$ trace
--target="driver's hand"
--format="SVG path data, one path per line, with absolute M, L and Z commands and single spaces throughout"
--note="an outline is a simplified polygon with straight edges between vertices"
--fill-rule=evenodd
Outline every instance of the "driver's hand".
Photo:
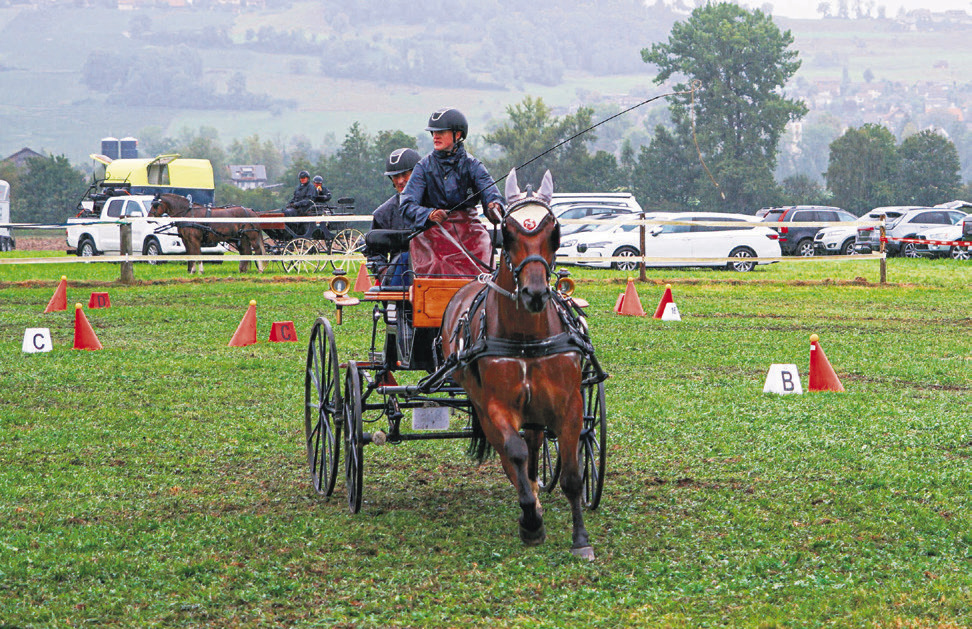
M 432 211 L 427 219 L 437 224 L 440 224 L 447 219 L 448 213 L 446 210 L 440 208 Z
M 502 207 L 499 203 L 494 201 L 488 204 L 486 213 L 487 217 L 491 222 L 495 224 L 499 223 L 502 217 Z

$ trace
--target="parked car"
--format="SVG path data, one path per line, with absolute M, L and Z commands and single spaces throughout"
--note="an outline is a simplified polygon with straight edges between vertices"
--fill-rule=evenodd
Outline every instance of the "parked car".
M 955 224 L 968 214 L 959 210 L 940 208 L 919 207 L 917 208 L 895 208 L 901 211 L 899 215 L 892 217 L 891 212 L 887 213 L 887 220 L 885 232 L 887 239 L 885 251 L 889 256 L 900 255 L 906 257 L 917 257 L 917 244 L 912 242 L 902 242 L 893 239 L 914 239 L 926 230 Z M 860 227 L 857 232 L 855 250 L 859 253 L 868 253 L 879 251 L 881 235 L 879 227 Z
M 929 229 L 918 235 L 917 239 L 927 241 L 916 243 L 916 254 L 923 257 L 950 257 L 957 260 L 967 260 L 972 259 L 972 214 L 965 216 L 958 224 L 945 227 Z M 941 244 L 943 242 L 969 242 L 966 246 L 959 245 Z
M 590 207 L 603 206 L 626 208 L 633 212 L 639 212 L 643 210 L 632 193 L 553 193 L 550 205 L 555 215 L 559 216 L 562 212 L 572 206 L 581 205 Z
M 900 216 L 906 208 L 886 207 L 880 207 L 874 209 L 847 226 L 836 226 L 826 227 L 818 231 L 814 239 L 814 249 L 816 255 L 852 255 L 857 253 L 854 248 L 859 223 L 879 221 L 883 215 L 889 218 Z
M 639 216 L 634 210 L 623 206 L 601 205 L 571 204 L 557 216 L 559 221 L 574 219 L 609 220 L 628 215 Z M 598 226 L 592 223 L 561 223 L 561 236 L 583 231 L 590 231 Z
M 558 258 L 575 258 L 579 256 L 577 248 L 579 243 L 586 243 L 595 233 L 604 234 L 610 234 L 615 232 L 630 233 L 635 242 L 633 253 L 625 248 L 620 255 L 628 255 L 637 256 L 640 249 L 640 225 L 627 222 L 633 220 L 641 220 L 642 216 L 646 219 L 658 218 L 667 219 L 671 213 L 657 212 L 638 214 L 632 212 L 627 214 L 610 215 L 606 214 L 601 215 L 597 218 L 603 217 L 603 224 L 589 224 L 577 225 L 580 229 L 568 234 L 563 233 L 564 226 L 562 226 L 560 246 L 556 254 Z M 615 265 L 614 268 L 622 268 L 629 270 L 626 266 L 627 263 L 621 263 L 621 267 Z M 638 264 L 634 263 L 631 268 L 635 268 Z M 563 264 L 574 264 L 574 262 L 566 262 Z M 651 226 L 646 227 L 650 230 Z
M 757 217 L 747 215 L 706 212 L 652 213 L 649 217 L 667 220 L 693 222 L 739 222 L 740 226 L 680 225 L 666 224 L 649 228 L 646 234 L 645 253 L 648 258 L 674 258 L 670 261 L 653 261 L 648 264 L 654 267 L 675 267 L 698 266 L 724 267 L 738 271 L 752 271 L 757 264 L 769 263 L 759 259 L 780 257 L 781 253 L 776 232 L 759 224 Z M 611 266 L 621 270 L 635 270 L 640 254 L 640 234 L 637 225 L 625 225 L 620 223 L 616 225 L 606 225 L 591 232 L 576 234 L 575 250 L 581 265 L 599 267 Z M 688 262 L 677 258 L 712 258 L 712 262 Z M 632 261 L 608 262 L 603 259 L 612 257 L 631 257 Z M 725 262 L 724 258 L 737 258 L 737 261 Z
M 786 255 L 813 256 L 815 252 L 814 237 L 824 227 L 817 225 L 804 225 L 804 223 L 839 222 L 852 222 L 857 220 L 856 216 L 840 208 L 827 206 L 798 205 L 760 210 L 763 222 L 782 224 L 773 227 L 779 235 L 779 241 L 782 253 Z

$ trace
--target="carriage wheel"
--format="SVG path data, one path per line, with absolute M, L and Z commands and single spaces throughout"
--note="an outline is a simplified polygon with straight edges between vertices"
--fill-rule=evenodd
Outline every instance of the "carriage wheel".
M 340 370 L 332 327 L 326 318 L 319 317 L 312 328 L 307 354 L 305 384 L 305 429 L 307 456 L 314 488 L 319 494 L 330 496 L 334 488 L 340 454 L 340 431 L 341 419 L 339 414 L 343 412 L 340 389 Z
M 345 379 L 344 408 L 345 434 L 345 467 L 349 509 L 352 513 L 356 513 L 360 510 L 361 504 L 363 477 L 363 434 L 362 411 L 362 395 L 359 372 L 355 361 L 350 361 L 347 367 Z
M 296 256 L 311 255 L 315 255 L 317 252 L 314 241 L 302 238 L 298 238 L 287 243 L 283 251 L 283 255 L 292 255 Z M 308 260 L 288 260 L 282 262 L 285 273 L 297 272 L 298 274 L 316 272 L 319 266 L 316 261 Z
M 364 236 L 362 232 L 356 229 L 348 228 L 337 233 L 331 243 L 330 250 L 331 255 L 338 256 L 344 256 L 345 259 L 339 260 L 332 260 L 332 265 L 335 270 L 347 270 L 349 260 L 352 254 L 363 250 L 365 243 Z
M 544 438 L 541 445 L 538 475 L 538 487 L 542 492 L 549 493 L 555 488 L 561 472 L 561 463 L 557 438 L 553 435 L 545 431 Z
M 582 503 L 588 509 L 596 509 L 600 502 L 604 480 L 606 464 L 606 402 L 603 382 L 587 383 L 582 385 L 582 395 L 584 399 L 584 425 L 579 446 L 583 466 L 582 473 L 583 486 Z

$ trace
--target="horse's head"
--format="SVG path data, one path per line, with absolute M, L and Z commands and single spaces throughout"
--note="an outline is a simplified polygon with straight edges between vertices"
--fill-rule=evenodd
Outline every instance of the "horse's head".
M 552 178 L 548 170 L 544 175 L 540 190 L 535 194 L 529 186 L 526 191 L 520 191 L 514 169 L 508 177 L 506 187 L 507 207 L 501 222 L 503 245 L 503 260 L 512 275 L 514 286 L 513 296 L 530 312 L 537 313 L 543 310 L 550 296 L 550 277 L 560 239 L 560 229 L 559 224 L 549 205 L 553 189 Z
M 149 216 L 154 217 L 159 217 L 168 213 L 168 206 L 167 202 L 163 200 L 160 194 L 156 194 L 151 203 L 149 212 Z
M 162 194 L 157 194 L 153 200 L 150 207 L 149 216 L 155 217 L 168 216 L 179 216 L 185 214 L 190 205 L 186 198 L 172 193 L 166 193 Z

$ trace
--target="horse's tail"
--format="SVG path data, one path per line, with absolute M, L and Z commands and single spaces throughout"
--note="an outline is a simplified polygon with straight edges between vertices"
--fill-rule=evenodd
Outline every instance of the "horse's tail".
M 467 451 L 467 455 L 474 459 L 479 463 L 482 463 L 492 455 L 494 451 L 483 430 L 478 416 L 474 408 L 471 412 L 471 439 Z

